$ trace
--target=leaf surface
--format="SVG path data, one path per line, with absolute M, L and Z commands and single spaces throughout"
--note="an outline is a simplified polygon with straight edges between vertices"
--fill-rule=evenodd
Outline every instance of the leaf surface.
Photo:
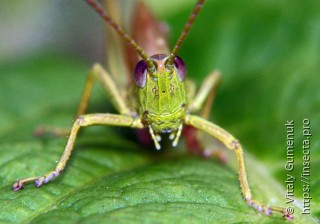
M 0 62 L 1 89 L 0 108 L 0 223 L 116 223 L 224 223 L 286 223 L 280 215 L 268 217 L 247 206 L 242 198 L 232 153 L 228 167 L 214 161 L 185 155 L 171 155 L 172 149 L 164 147 L 164 152 L 156 152 L 151 148 L 146 149 L 138 144 L 130 130 L 122 128 L 96 127 L 84 129 L 79 136 L 72 156 L 65 172 L 52 182 L 39 188 L 28 185 L 20 192 L 14 192 L 9 188 L 18 178 L 41 175 L 53 168 L 61 155 L 66 142 L 64 138 L 35 139 L 31 133 L 41 124 L 59 127 L 70 127 L 80 96 L 89 67 L 78 59 L 57 55 L 40 54 L 12 62 Z M 319 45 L 320 33 L 314 28 L 320 24 L 319 15 L 312 4 L 304 4 L 306 12 L 302 12 L 301 6 L 290 1 L 278 3 L 270 1 L 249 2 L 243 1 L 230 1 L 225 2 L 208 1 L 185 43 L 180 56 L 184 58 L 188 66 L 189 76 L 199 83 L 214 68 L 220 69 L 223 75 L 223 81 L 214 105 L 211 120 L 228 130 L 240 139 L 246 150 L 246 160 L 249 183 L 256 198 L 269 204 L 285 206 L 286 175 L 291 174 L 296 177 L 295 186 L 295 223 L 315 223 L 320 216 L 319 179 L 315 172 L 311 172 L 311 215 L 301 215 L 302 182 L 299 177 L 303 168 L 302 135 L 302 122 L 305 117 L 309 119 L 312 133 L 311 146 L 311 156 L 312 170 L 319 168 L 320 156 L 319 149 L 320 137 L 316 131 L 320 124 L 319 109 Z M 285 170 L 286 156 L 286 131 L 285 124 L 287 120 L 295 120 L 295 169 L 292 173 Z M 172 39 L 177 37 L 190 10 L 187 6 L 168 19 L 173 31 Z M 93 98 L 90 111 L 94 112 L 109 111 L 108 102 L 104 97 L 104 93 L 98 87 Z M 179 149 L 185 148 L 182 141 Z

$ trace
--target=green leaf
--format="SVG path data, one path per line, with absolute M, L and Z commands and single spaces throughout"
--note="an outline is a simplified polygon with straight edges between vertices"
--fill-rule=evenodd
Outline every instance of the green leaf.
M 42 53 L 37 56 L 24 57 L 13 62 L 0 61 L 0 171 L 0 223 L 7 223 L 258 223 L 286 223 L 279 214 L 269 217 L 246 205 L 241 196 L 233 154 L 229 156 L 230 165 L 224 166 L 215 161 L 184 155 L 174 155 L 174 149 L 164 147 L 163 152 L 156 152 L 151 148 L 146 149 L 138 144 L 131 131 L 123 128 L 98 127 L 84 129 L 79 136 L 72 156 L 65 172 L 55 180 L 39 188 L 28 185 L 20 192 L 13 192 L 10 187 L 18 178 L 41 175 L 53 168 L 61 155 L 66 142 L 64 138 L 35 139 L 31 133 L 41 124 L 59 127 L 70 127 L 85 80 L 85 76 L 90 67 L 75 58 Z M 319 113 L 319 47 L 320 31 L 314 27 L 319 27 L 320 17 L 314 1 L 301 4 L 290 1 L 261 1 L 208 1 L 180 52 L 188 66 L 189 76 L 200 83 L 213 68 L 220 69 L 224 79 L 215 102 L 212 120 L 231 132 L 240 139 L 246 150 L 246 162 L 249 181 L 254 197 L 268 204 L 287 207 L 285 195 L 286 185 L 285 178 L 288 173 L 296 176 L 295 189 L 295 223 L 317 223 L 320 216 L 319 186 L 320 180 L 315 172 L 320 164 L 319 142 L 320 137 L 316 131 L 320 124 Z M 311 215 L 301 215 L 302 183 L 300 177 L 302 169 L 302 121 L 305 117 L 311 121 L 311 165 Z M 295 169 L 292 173 L 285 170 L 286 156 L 286 129 L 284 125 L 287 120 L 295 120 Z M 174 43 L 190 11 L 190 7 L 184 7 L 169 19 L 173 33 L 171 37 Z M 90 111 L 94 112 L 109 111 L 103 92 L 98 88 L 94 95 Z M 180 142 L 180 149 L 184 148 L 183 142 Z

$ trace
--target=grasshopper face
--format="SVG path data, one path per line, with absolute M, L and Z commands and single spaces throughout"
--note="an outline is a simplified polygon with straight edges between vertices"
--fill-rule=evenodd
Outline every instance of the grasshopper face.
M 177 131 L 179 127 L 180 127 L 186 111 L 186 94 L 184 81 L 186 74 L 186 68 L 184 63 L 181 58 L 177 56 L 174 58 L 173 65 L 168 64 L 167 60 L 169 56 L 162 54 L 157 54 L 150 57 L 155 66 L 155 71 L 151 72 L 144 60 L 139 61 L 135 67 L 134 76 L 137 87 L 137 95 L 139 107 L 139 113 L 142 118 L 144 123 L 147 123 L 152 130 L 156 133 L 169 133 Z

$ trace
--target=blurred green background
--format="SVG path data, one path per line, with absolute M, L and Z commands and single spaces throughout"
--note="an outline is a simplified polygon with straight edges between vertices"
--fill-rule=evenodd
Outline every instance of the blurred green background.
M 319 203 L 320 187 L 320 179 L 316 172 L 320 167 L 320 137 L 319 133 L 320 119 L 319 113 L 320 103 L 320 1 L 274 1 L 260 0 L 256 1 L 240 0 L 215 1 L 208 0 L 200 14 L 179 54 L 185 61 L 188 67 L 188 76 L 199 84 L 212 69 L 219 69 L 224 77 L 212 110 L 211 120 L 228 130 L 240 140 L 248 154 L 249 161 L 248 168 L 249 177 L 251 172 L 258 168 L 251 164 L 256 164 L 282 187 L 282 193 L 286 186 L 285 179 L 287 174 L 296 175 L 295 195 L 298 200 L 302 198 L 302 184 L 299 178 L 302 170 L 302 122 L 304 118 L 310 119 L 311 141 L 311 192 L 312 198 L 311 211 L 314 217 L 320 217 Z M 32 138 L 31 134 L 37 126 L 43 124 L 67 127 L 71 124 L 84 85 L 87 72 L 94 62 L 105 63 L 105 35 L 104 26 L 99 17 L 82 1 L 71 0 L 41 1 L 31 0 L 27 1 L 0 1 L 0 162 L 2 173 L 0 177 L 2 192 L 8 191 L 10 184 L 18 178 L 33 172 L 38 175 L 37 169 L 43 162 L 50 168 L 55 160 L 60 156 L 65 140 L 39 140 Z M 151 159 L 134 150 L 139 147 L 136 143 L 121 136 L 121 145 L 117 139 L 122 130 L 118 128 L 108 128 L 112 130 L 96 129 L 81 136 L 80 144 L 83 149 L 87 144 L 105 145 L 123 149 L 122 154 L 115 154 L 117 158 L 125 157 L 124 152 L 135 155 L 133 164 L 148 164 Z M 148 3 L 159 18 L 169 23 L 171 46 L 175 43 L 195 1 L 173 1 L 148 1 Z M 286 131 L 285 124 L 287 120 L 295 120 L 295 143 L 294 172 L 289 172 L 284 169 L 286 161 Z M 97 86 L 91 105 L 91 112 L 109 111 L 108 102 L 102 90 Z M 125 169 L 131 166 L 132 159 L 128 158 L 121 160 Z M 16 197 L 11 191 L 9 196 L 0 198 L 4 203 Z M 17 220 L 32 220 L 33 214 L 29 216 L 24 216 L 19 213 Z M 121 1 L 129 12 L 133 1 Z M 91 153 L 94 164 L 101 151 Z M 28 165 L 22 165 L 35 157 L 41 158 Z M 17 205 L 6 204 L 8 211 Z M 14 220 L 10 215 L 2 220 Z M 32 191 L 29 187 L 25 194 Z M 105 141 L 106 132 L 109 138 Z M 52 156 L 46 155 L 51 152 Z

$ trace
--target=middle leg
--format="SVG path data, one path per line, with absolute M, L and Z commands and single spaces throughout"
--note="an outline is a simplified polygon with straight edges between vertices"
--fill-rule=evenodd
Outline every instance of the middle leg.
M 199 113 L 202 118 L 208 119 L 210 115 L 211 108 L 216 95 L 217 89 L 219 85 L 221 80 L 221 76 L 219 71 L 215 70 L 210 74 L 206 78 L 194 97 L 190 95 L 190 98 L 193 98 L 188 109 L 188 113 Z M 189 151 L 193 154 L 199 155 L 207 158 L 210 157 L 217 158 L 222 164 L 226 163 L 226 157 L 225 153 L 219 150 L 213 148 L 211 143 L 209 147 L 207 143 L 206 145 L 207 139 L 204 133 L 199 131 L 191 126 L 185 126 L 183 133 L 186 138 L 186 143 Z

